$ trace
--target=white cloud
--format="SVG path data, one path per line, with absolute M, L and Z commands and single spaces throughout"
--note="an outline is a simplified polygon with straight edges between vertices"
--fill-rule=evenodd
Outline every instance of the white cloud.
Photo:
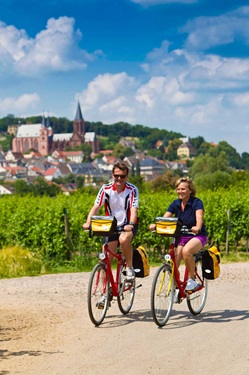
M 142 67 L 145 71 L 147 75 L 154 76 L 158 75 L 167 77 L 169 79 L 176 79 L 179 85 L 179 90 L 186 92 L 190 90 L 198 90 L 203 91 L 213 89 L 222 91 L 229 88 L 247 87 L 249 76 L 249 58 L 242 59 L 238 58 L 225 58 L 217 55 L 192 52 L 185 49 L 177 49 L 169 52 L 169 42 L 163 41 L 160 48 L 157 48 L 147 54 L 145 62 Z
M 234 95 L 233 101 L 236 106 L 240 107 L 244 107 L 248 108 L 249 106 L 249 92 L 245 92 L 245 93 Z
M 75 19 L 67 17 L 61 17 L 57 19 L 52 18 L 48 20 L 46 29 L 38 33 L 34 39 L 30 38 L 27 34 L 25 30 L 19 30 L 13 26 L 8 26 L 4 23 L 0 21 L 0 54 L 1 60 L 0 64 L 3 68 L 13 69 L 16 73 L 29 76 L 44 71 L 67 71 L 75 69 L 84 69 L 88 62 L 96 58 L 96 56 L 101 55 L 102 51 L 95 51 L 92 55 L 79 48 L 78 44 L 82 37 L 80 30 L 74 30 Z
M 89 110 L 95 107 L 99 108 L 102 106 L 112 102 L 123 95 L 129 95 L 129 92 L 133 90 L 137 85 L 137 84 L 134 78 L 127 75 L 126 73 L 112 74 L 107 73 L 103 75 L 99 75 L 88 84 L 87 89 L 80 94 L 76 94 L 76 97 L 81 99 L 84 111 Z
M 6 113 L 13 114 L 17 116 L 21 116 L 21 113 L 24 113 L 24 111 L 29 110 L 36 107 L 36 105 L 40 102 L 40 98 L 38 94 L 36 93 L 32 93 L 34 94 L 24 94 L 18 97 L 7 97 L 3 99 L 0 99 L 0 115 L 5 117 Z
M 156 106 L 167 105 L 177 105 L 189 103 L 193 101 L 193 95 L 190 93 L 185 93 L 180 90 L 180 86 L 178 82 L 175 78 L 168 79 L 167 77 L 152 77 L 148 83 L 140 87 L 137 91 L 136 96 L 136 100 L 141 103 L 145 103 L 148 108 L 152 108 Z
M 179 30 L 182 32 L 188 34 L 185 45 L 185 49 L 206 50 L 213 47 L 232 43 L 236 40 L 243 41 L 247 44 L 249 44 L 249 7 L 241 7 L 236 10 L 216 17 L 199 17 L 192 20 L 188 21 L 186 25 Z

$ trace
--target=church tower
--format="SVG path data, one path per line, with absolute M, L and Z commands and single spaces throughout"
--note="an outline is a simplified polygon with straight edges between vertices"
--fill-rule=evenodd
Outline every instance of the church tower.
M 85 141 L 85 122 L 83 118 L 79 102 L 78 103 L 75 119 L 73 125 L 73 134 L 69 142 L 69 146 L 74 147 L 82 145 Z
M 85 122 L 83 118 L 79 102 L 78 103 L 78 104 L 75 118 L 73 126 L 73 132 L 74 134 L 78 134 L 82 136 L 84 140 L 85 130 Z

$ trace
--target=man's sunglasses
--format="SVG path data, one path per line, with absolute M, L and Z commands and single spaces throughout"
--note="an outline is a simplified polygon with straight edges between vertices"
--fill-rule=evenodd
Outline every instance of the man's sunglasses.
M 127 175 L 125 174 L 126 175 L 121 175 L 115 174 L 113 175 L 115 179 L 122 178 L 120 179 L 125 179 Z

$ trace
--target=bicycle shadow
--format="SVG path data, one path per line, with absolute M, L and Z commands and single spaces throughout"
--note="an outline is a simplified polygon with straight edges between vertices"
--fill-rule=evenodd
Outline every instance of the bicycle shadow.
M 96 328 L 114 328 L 127 325 L 136 322 L 148 322 L 148 323 L 153 321 L 152 317 L 151 312 L 150 310 L 135 310 L 137 311 L 132 311 L 127 314 L 128 315 L 123 315 L 120 313 L 110 314 L 106 315 L 104 322 L 98 327 Z
M 205 323 L 219 324 L 220 323 L 228 323 L 236 320 L 241 321 L 249 319 L 249 310 L 220 310 L 203 312 L 196 316 L 187 311 L 179 311 L 173 310 L 170 319 L 167 324 L 168 329 L 183 328 L 194 324 Z
M 185 310 L 180 311 L 178 310 L 173 310 L 170 317 L 168 323 L 163 327 L 157 327 L 162 328 L 167 327 L 168 329 L 183 328 L 199 323 L 228 323 L 232 321 L 239 320 L 244 320 L 249 319 L 249 310 L 222 310 L 203 312 L 196 316 Z M 138 310 L 136 311 L 132 311 L 126 315 L 121 315 L 115 314 L 111 315 L 107 315 L 104 321 L 99 328 L 114 328 L 134 323 L 141 322 L 154 323 L 151 312 L 150 310 Z

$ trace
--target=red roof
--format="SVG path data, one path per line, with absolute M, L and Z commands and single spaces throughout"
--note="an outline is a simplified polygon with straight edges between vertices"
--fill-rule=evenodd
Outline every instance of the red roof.
M 46 176 L 53 176 L 57 169 L 58 168 L 50 168 L 46 170 L 43 175 Z

